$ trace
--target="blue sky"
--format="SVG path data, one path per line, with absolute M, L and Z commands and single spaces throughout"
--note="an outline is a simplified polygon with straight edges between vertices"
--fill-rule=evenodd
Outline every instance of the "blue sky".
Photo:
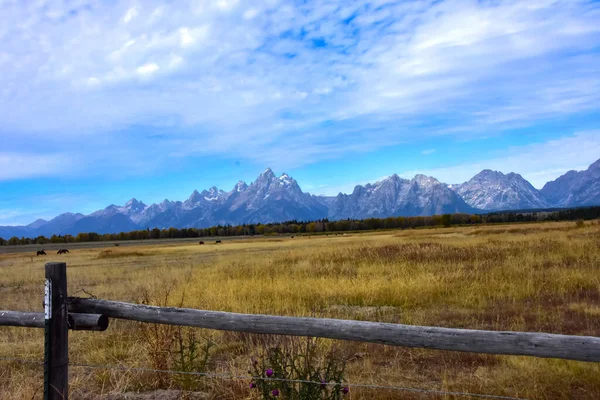
M 520 173 L 537 187 L 571 169 L 583 169 L 600 157 L 600 2 L 572 0 L 452 1 L 323 0 L 319 1 L 252 0 L 170 1 L 43 0 L 39 1 L 0 0 L 0 225 L 28 223 L 39 217 L 49 218 L 66 211 L 89 212 L 136 197 L 149 204 L 163 199 L 184 200 L 194 190 L 214 186 L 229 190 L 240 178 L 250 182 L 267 167 L 294 175 L 303 189 L 320 195 L 351 191 L 354 185 L 375 181 L 394 172 L 409 178 L 421 172 L 452 184 L 465 181 L 484 168 Z

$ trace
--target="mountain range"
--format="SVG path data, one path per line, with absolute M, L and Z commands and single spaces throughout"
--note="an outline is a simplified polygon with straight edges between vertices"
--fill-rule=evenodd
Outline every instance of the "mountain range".
M 166 199 L 158 204 L 147 205 L 133 198 L 122 206 L 111 205 L 88 215 L 76 213 L 64 213 L 48 221 L 39 219 L 26 226 L 0 226 L 0 237 L 7 239 L 13 236 L 24 237 L 50 236 L 54 234 L 76 234 L 82 232 L 112 233 L 150 228 L 183 228 L 277 222 L 296 220 L 306 221 L 327 218 L 334 220 L 347 219 L 382 218 L 392 216 L 424 216 L 448 213 L 478 213 L 503 210 L 513 210 L 600 205 L 600 159 L 583 171 L 570 171 L 538 190 L 520 175 L 515 173 L 504 174 L 497 171 L 483 170 L 468 181 L 461 184 L 445 184 L 432 177 L 418 174 L 412 179 L 404 179 L 395 174 L 376 183 L 356 186 L 351 194 L 339 194 L 335 196 L 316 196 L 302 191 L 296 180 L 286 174 L 277 177 L 269 167 L 250 185 L 240 180 L 229 193 L 214 187 L 201 192 L 195 191 L 185 201 L 170 201 Z

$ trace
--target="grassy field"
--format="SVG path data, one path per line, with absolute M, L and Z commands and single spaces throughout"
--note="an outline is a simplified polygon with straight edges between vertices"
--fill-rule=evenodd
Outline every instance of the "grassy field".
M 600 224 L 593 222 L 577 228 L 574 222 L 396 231 L 353 235 L 223 241 L 223 245 L 174 242 L 111 248 L 77 248 L 65 256 L 32 257 L 26 253 L 0 253 L 0 309 L 41 311 L 45 261 L 67 261 L 70 295 L 82 289 L 104 299 L 247 313 L 341 318 L 461 328 L 531 331 L 600 336 Z M 600 399 L 600 364 L 510 356 L 498 356 L 399 348 L 381 345 L 321 340 L 317 345 L 323 354 L 334 347 L 347 361 L 345 376 L 348 382 L 515 396 L 533 399 Z M 202 330 L 179 331 L 175 328 L 114 320 L 106 332 L 71 332 L 70 337 L 70 359 L 72 363 L 121 365 L 126 367 L 177 368 L 177 354 L 173 352 L 178 334 L 201 344 L 212 341 L 207 371 L 246 375 L 253 356 L 274 345 L 293 346 L 300 342 L 288 339 Z M 193 389 L 204 394 L 204 398 L 257 398 L 257 393 L 248 389 L 249 380 L 193 379 L 134 371 L 70 368 L 71 398 L 119 398 L 120 394 L 153 391 L 149 398 L 178 398 L 177 389 Z M 0 361 L 0 399 L 41 398 L 43 378 L 41 366 Z M 44 332 L 35 329 L 0 328 L 0 356 L 42 360 Z M 352 388 L 346 397 L 354 399 L 431 398 L 462 398 L 458 396 L 426 396 L 389 390 Z

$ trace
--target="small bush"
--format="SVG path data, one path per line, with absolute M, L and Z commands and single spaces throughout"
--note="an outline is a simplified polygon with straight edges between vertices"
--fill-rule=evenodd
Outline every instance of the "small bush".
M 140 324 L 140 330 L 146 344 L 149 358 L 153 369 L 160 370 L 175 370 L 183 372 L 190 372 L 205 373 L 209 363 L 212 349 L 215 344 L 210 338 L 198 337 L 198 329 L 165 324 Z M 195 391 L 203 388 L 204 381 L 201 377 L 189 374 L 169 375 L 157 372 L 154 384 L 155 388 L 168 388 L 174 384 L 185 391 Z M 156 304 L 162 307 L 166 307 L 170 305 L 172 286 L 167 284 L 161 291 L 153 296 L 145 289 L 142 294 L 141 304 Z M 182 296 L 176 307 L 184 307 L 184 296 Z
M 178 326 L 175 339 L 175 350 L 172 356 L 173 362 L 176 370 L 184 372 L 195 372 L 202 373 L 206 372 L 210 357 L 212 348 L 216 344 L 209 338 L 199 338 L 197 334 L 197 329 Z M 185 374 L 175 376 L 177 382 L 182 389 L 188 391 L 194 391 L 199 390 L 202 386 L 202 381 L 196 376 Z
M 304 345 L 298 345 L 292 341 L 291 345 L 274 347 L 265 351 L 258 360 L 253 361 L 250 372 L 255 378 L 250 384 L 250 389 L 259 391 L 263 399 L 271 399 L 278 397 L 285 399 L 324 399 L 330 400 L 341 399 L 344 394 L 348 393 L 348 387 L 344 385 L 344 372 L 346 361 L 333 351 L 328 353 L 323 357 L 319 357 L 319 353 L 316 339 L 307 338 Z M 298 381 L 300 382 L 291 382 L 287 380 Z
M 575 224 L 576 228 L 583 228 L 585 225 L 584 221 L 582 219 L 578 219 L 580 220 L 577 220 Z

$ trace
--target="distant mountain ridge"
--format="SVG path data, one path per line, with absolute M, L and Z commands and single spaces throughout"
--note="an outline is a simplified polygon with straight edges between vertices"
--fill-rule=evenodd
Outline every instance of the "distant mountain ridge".
M 297 181 L 285 173 L 277 177 L 269 167 L 250 184 L 240 180 L 228 193 L 214 186 L 199 193 L 196 189 L 185 201 L 171 201 L 166 199 L 158 204 L 147 205 L 133 197 L 123 206 L 111 205 L 88 215 L 69 213 L 64 213 L 48 221 L 39 219 L 26 226 L 0 226 L 0 237 L 7 239 L 13 236 L 22 237 L 50 236 L 54 234 L 76 234 L 81 232 L 114 233 L 150 228 L 203 228 L 218 225 L 231 225 L 265 223 L 298 220 L 306 221 L 327 218 L 332 220 L 347 219 L 382 218 L 394 216 L 424 216 L 449 213 L 472 213 L 505 210 L 515 210 L 600 205 L 600 159 L 584 171 L 570 171 L 538 190 L 520 175 L 515 173 L 504 174 L 497 171 L 483 170 L 468 181 L 461 184 L 448 185 L 434 178 L 419 174 L 412 179 L 404 179 L 395 174 L 378 182 L 356 186 L 351 194 L 340 193 L 336 196 L 316 196 L 302 191 Z
M 401 178 L 395 174 L 377 183 L 364 185 L 357 185 L 351 195 L 339 193 L 331 203 L 328 215 L 332 220 L 350 218 L 356 219 L 373 218 L 382 218 L 392 216 L 415 216 L 462 212 L 466 213 L 478 211 L 468 205 L 453 191 L 446 185 L 434 178 L 423 175 L 417 175 L 411 180 Z
M 554 205 L 561 207 L 587 206 L 600 204 L 600 159 L 589 166 L 588 170 L 582 171 L 570 171 L 553 181 L 546 183 L 540 192 Z
M 500 172 L 487 169 L 477 174 L 469 181 L 459 185 L 453 185 L 452 188 L 472 207 L 487 211 L 492 210 L 526 209 L 543 208 L 551 206 L 550 202 L 544 198 L 544 196 L 519 174 L 514 173 L 504 174 Z

